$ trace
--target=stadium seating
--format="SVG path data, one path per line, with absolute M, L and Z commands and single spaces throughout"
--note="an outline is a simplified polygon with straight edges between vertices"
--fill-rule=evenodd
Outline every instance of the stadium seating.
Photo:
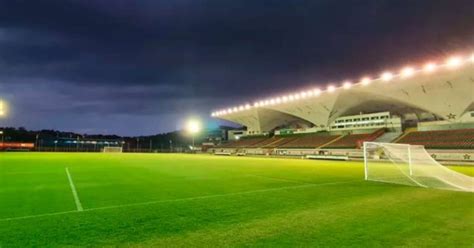
M 292 141 L 299 138 L 297 137 L 299 136 L 274 136 L 273 138 L 269 140 L 266 144 L 260 146 L 263 148 L 275 148 L 283 145 Z
M 353 134 L 347 135 L 336 141 L 328 145 L 323 147 L 324 148 L 337 148 L 341 149 L 352 148 L 359 148 L 361 147 L 363 142 L 366 141 L 372 141 L 383 134 L 384 133 L 384 129 L 380 129 L 372 133 L 364 134 Z
M 462 129 L 458 130 L 452 130 L 430 131 L 421 131 L 411 132 L 396 142 L 416 145 L 423 145 L 427 148 L 436 149 L 474 149 L 474 129 Z
M 339 137 L 339 136 L 332 135 L 310 134 L 306 134 L 308 135 L 303 135 L 295 137 L 293 137 L 294 139 L 284 144 L 277 146 L 280 148 L 316 148 L 329 142 Z
M 249 137 L 245 138 L 241 138 L 241 139 L 218 146 L 218 147 L 223 148 L 238 148 L 249 147 L 253 147 L 257 144 L 269 139 L 268 137 Z

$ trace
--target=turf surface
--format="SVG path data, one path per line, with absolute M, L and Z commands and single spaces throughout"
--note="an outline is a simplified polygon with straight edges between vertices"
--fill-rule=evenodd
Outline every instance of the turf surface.
M 289 159 L 220 157 L 202 155 L 144 154 L 3 153 L 0 156 L 0 247 L 77 247 L 88 246 L 167 247 L 234 247 L 239 246 L 282 247 L 474 247 L 474 194 L 363 181 L 363 164 L 356 162 L 338 162 Z M 66 172 L 67 166 L 84 211 L 78 211 Z M 454 169 L 473 176 L 474 167 L 454 167 Z

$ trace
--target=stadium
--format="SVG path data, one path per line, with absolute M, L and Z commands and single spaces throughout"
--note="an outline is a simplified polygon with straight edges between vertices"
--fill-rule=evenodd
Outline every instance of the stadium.
M 0 216 L 0 248 L 22 247 L 339 247 L 474 247 L 474 55 L 472 34 L 465 26 L 471 23 L 473 3 L 469 1 L 292 1 L 184 1 L 88 2 L 67 1 L 0 1 Z
M 153 150 L 150 139 L 150 150 L 140 148 L 139 138 L 96 137 L 58 138 L 59 134 L 53 133 L 50 138 L 29 137 L 37 139 L 32 143 L 1 142 L 3 151 L 23 151 L 3 153 L 0 158 L 0 218 L 1 244 L 6 247 L 47 246 L 94 246 L 125 245 L 134 247 L 229 246 L 277 246 L 378 247 L 382 246 L 433 247 L 469 247 L 474 241 L 472 233 L 474 221 L 473 202 L 474 116 L 473 102 L 474 55 L 448 58 L 444 63 L 434 62 L 418 67 L 406 67 L 398 74 L 384 71 L 379 78 L 363 78 L 359 82 L 328 85 L 326 89 L 312 89 L 213 112 L 211 116 L 240 124 L 243 128 L 226 130 L 228 140 L 199 140 L 194 145 L 196 133 L 203 132 L 201 123 L 191 120 L 185 128 L 192 139 L 191 154 L 182 154 L 183 150 Z

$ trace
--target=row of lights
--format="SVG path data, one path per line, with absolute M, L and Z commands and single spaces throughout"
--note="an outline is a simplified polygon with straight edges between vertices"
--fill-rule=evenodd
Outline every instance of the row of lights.
M 445 64 L 426 63 L 423 67 L 419 68 L 409 67 L 404 67 L 399 74 L 394 74 L 388 71 L 382 73 L 379 78 L 372 79 L 368 77 L 363 77 L 357 84 L 364 86 L 368 86 L 371 82 L 379 80 L 387 82 L 397 77 L 404 78 L 408 78 L 419 72 L 427 73 L 431 73 L 443 66 L 452 69 L 456 69 L 466 63 L 474 63 L 474 53 L 469 57 L 465 58 L 457 56 L 451 57 L 446 60 Z M 249 104 L 242 105 L 214 112 L 210 115 L 213 117 L 229 114 L 246 110 L 253 108 L 274 105 L 293 101 L 306 98 L 319 96 L 323 91 L 318 88 L 284 96 L 268 99 L 255 102 L 253 105 Z M 342 83 L 341 88 L 345 89 L 349 89 L 355 84 L 350 81 L 346 81 Z M 329 84 L 326 89 L 327 92 L 332 93 L 338 89 L 336 86 Z

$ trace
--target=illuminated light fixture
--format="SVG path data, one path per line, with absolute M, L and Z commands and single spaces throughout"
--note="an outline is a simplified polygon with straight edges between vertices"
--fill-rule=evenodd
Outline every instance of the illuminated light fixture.
M 462 62 L 461 58 L 459 57 L 452 57 L 448 59 L 446 64 L 447 64 L 448 67 L 453 69 L 458 67 L 461 66 Z
M 350 89 L 352 85 L 352 83 L 348 81 L 347 81 L 343 83 L 343 88 L 346 89 Z
M 384 81 L 391 81 L 389 80 L 393 79 L 393 74 L 389 72 L 385 72 L 381 75 L 381 79 Z
M 436 71 L 436 65 L 433 63 L 427 63 L 423 68 L 424 71 L 428 73 L 430 73 L 434 71 L 435 69 Z
M 239 111 L 251 109 L 253 107 L 262 107 L 271 104 L 277 104 L 297 100 L 301 98 L 311 97 L 320 95 L 322 91 L 316 88 L 316 89 L 288 95 L 271 99 L 259 101 L 252 104 L 247 104 L 227 109 L 211 112 L 211 117 L 229 114 Z M 466 57 L 457 56 L 453 56 L 447 59 L 444 64 L 428 63 L 424 64 L 419 70 L 425 73 L 430 73 L 436 71 L 439 67 L 443 67 L 445 66 L 451 69 L 455 69 L 466 63 L 474 63 L 474 53 L 472 53 Z M 400 77 L 404 78 L 412 76 L 419 71 L 412 67 L 405 67 L 400 72 L 400 74 L 393 74 L 387 71 L 382 73 L 379 78 L 373 79 L 366 77 L 361 78 L 357 83 L 365 86 L 370 84 L 374 80 L 390 81 L 395 77 Z M 342 84 L 342 88 L 347 89 L 351 88 L 353 84 L 347 81 Z M 325 91 L 333 92 L 338 88 L 333 85 L 328 85 Z M 5 110 L 3 108 L 4 103 L 0 101 L 0 116 L 5 114 Z
M 334 87 L 336 86 L 330 85 L 327 87 L 327 91 L 330 92 L 334 92 L 336 88 Z
M 201 124 L 198 120 L 192 119 L 191 119 L 187 121 L 186 125 L 186 129 L 189 133 L 193 134 L 198 133 L 201 129 Z
M 365 86 L 365 85 L 369 85 L 371 81 L 370 78 L 366 77 L 363 77 L 360 82 L 361 84 Z
M 415 72 L 416 71 L 412 68 L 410 67 L 406 67 L 402 69 L 401 72 L 401 76 L 406 78 L 407 77 L 411 77 Z
M 319 88 L 316 88 L 312 90 L 314 95 L 316 96 L 320 95 L 321 91 Z

